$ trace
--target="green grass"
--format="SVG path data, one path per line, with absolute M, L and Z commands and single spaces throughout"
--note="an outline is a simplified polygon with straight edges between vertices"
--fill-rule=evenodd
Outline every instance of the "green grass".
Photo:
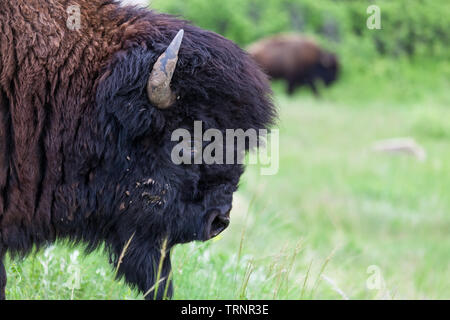
M 416 71 L 401 63 L 399 67 L 401 76 L 386 71 L 395 64 L 378 65 L 385 77 L 376 77 L 377 70 L 358 76 L 345 75 L 340 83 L 326 92 L 320 100 L 303 91 L 292 98 L 285 96 L 279 84 L 275 84 L 276 102 L 280 108 L 280 170 L 276 176 L 260 176 L 258 167 L 249 167 L 242 179 L 240 191 L 236 193 L 231 226 L 215 241 L 178 246 L 172 254 L 175 285 L 175 299 L 361 299 L 389 299 L 450 298 L 450 108 L 449 78 L 444 77 L 449 64 L 432 71 L 425 65 L 418 66 Z M 86 257 L 76 255 L 76 249 L 58 245 L 20 261 L 7 261 L 8 282 L 7 295 L 9 299 L 128 299 L 143 298 L 121 282 L 113 281 L 114 270 L 107 264 L 107 257 L 99 251 Z M 423 163 L 409 156 L 379 154 L 371 151 L 371 146 L 375 141 L 392 137 L 412 137 L 427 150 L 427 160 Z M 373 280 L 370 266 L 375 266 L 381 275 L 379 289 L 368 289 L 367 282 Z M 75 286 L 72 280 L 78 271 L 82 282 Z

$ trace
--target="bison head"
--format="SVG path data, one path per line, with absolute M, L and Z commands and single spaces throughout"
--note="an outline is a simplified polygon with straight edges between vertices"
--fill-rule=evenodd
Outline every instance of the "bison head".
M 245 53 L 233 43 L 214 33 L 205 31 L 173 18 L 163 16 L 164 26 L 147 37 L 142 36 L 126 48 L 114 53 L 102 71 L 96 89 L 95 107 L 79 126 L 78 140 L 66 155 L 65 171 L 70 172 L 64 185 L 58 189 L 54 221 L 59 235 L 80 238 L 92 248 L 104 241 L 111 253 L 111 260 L 118 268 L 118 274 L 134 285 L 149 298 L 160 298 L 172 296 L 170 250 L 174 245 L 197 240 L 204 241 L 216 236 L 228 226 L 233 193 L 237 188 L 243 169 L 241 164 L 175 164 L 171 159 L 171 151 L 177 143 L 170 138 L 174 130 L 181 128 L 193 131 L 194 121 L 202 121 L 204 130 L 215 128 L 225 133 L 225 129 L 264 129 L 272 123 L 275 113 L 270 97 L 270 91 L 266 77 Z M 184 151 L 196 154 L 195 147 Z
M 321 52 L 320 58 L 316 68 L 317 68 L 317 72 L 319 76 L 324 82 L 326 86 L 330 86 L 334 82 L 337 80 L 339 73 L 339 65 L 337 57 L 335 54 L 330 53 L 323 51 L 325 52 Z

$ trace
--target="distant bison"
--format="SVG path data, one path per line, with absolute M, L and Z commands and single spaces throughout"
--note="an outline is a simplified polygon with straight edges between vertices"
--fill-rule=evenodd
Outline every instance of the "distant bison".
M 212 32 L 203 30 L 171 16 L 133 7 L 121 7 L 118 2 L 110 0 L 78 0 L 74 2 L 63 0 L 15 0 L 0 3 L 0 298 L 5 298 L 6 274 L 3 262 L 5 254 L 22 255 L 62 238 L 86 244 L 87 250 L 93 250 L 103 243 L 110 254 L 111 262 L 118 267 L 118 275 L 152 299 L 172 295 L 170 251 L 174 245 L 197 240 L 204 241 L 214 237 L 228 226 L 232 198 L 244 169 L 241 164 L 175 164 L 171 158 L 171 151 L 177 142 L 170 139 L 177 128 L 192 131 L 196 120 L 202 121 L 203 128 L 256 130 L 268 128 L 275 116 L 267 77 L 246 53 L 230 41 Z M 188 155 L 197 152 L 193 147 L 183 151 Z
M 328 86 L 337 79 L 339 71 L 339 64 L 336 55 L 327 52 L 321 49 L 313 40 L 297 35 L 279 35 L 263 39 L 251 45 L 247 50 L 255 60 L 272 79 L 285 79 L 288 83 L 288 93 L 293 94 L 296 88 L 307 84 L 317 96 L 318 92 L 315 82 L 320 79 Z

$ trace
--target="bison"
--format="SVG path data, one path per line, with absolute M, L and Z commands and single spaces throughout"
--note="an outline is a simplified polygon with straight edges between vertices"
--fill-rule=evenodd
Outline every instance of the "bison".
M 319 94 L 316 84 L 317 79 L 322 80 L 326 86 L 330 85 L 337 79 L 339 71 L 339 64 L 336 55 L 323 50 L 312 40 L 299 35 L 278 35 L 261 40 L 249 46 L 248 51 L 256 61 L 271 78 L 276 79 L 283 79 L 287 81 L 288 85 L 287 90 L 288 94 L 292 95 L 297 87 L 305 85 L 309 86 L 315 95 Z
M 171 140 L 171 133 L 178 128 L 192 130 L 194 121 L 202 121 L 204 129 L 215 128 L 224 132 L 228 129 L 258 130 L 270 127 L 276 116 L 267 77 L 247 54 L 235 44 L 219 35 L 199 28 L 186 21 L 142 8 L 123 6 L 112 0 L 78 0 L 76 4 L 66 0 L 16 0 L 0 1 L 0 298 L 5 298 L 6 276 L 3 260 L 6 253 L 22 256 L 62 238 L 75 243 L 84 243 L 88 252 L 104 244 L 117 273 L 149 299 L 173 296 L 170 251 L 176 244 L 208 240 L 228 227 L 232 198 L 244 169 L 242 164 L 176 164 L 171 161 L 171 151 L 176 142 Z

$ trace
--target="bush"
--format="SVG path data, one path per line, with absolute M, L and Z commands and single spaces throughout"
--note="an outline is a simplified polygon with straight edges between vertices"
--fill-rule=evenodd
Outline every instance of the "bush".
M 378 55 L 397 57 L 401 56 L 428 55 L 439 58 L 450 58 L 450 25 L 447 18 L 450 13 L 450 2 L 446 0 L 385 0 L 375 1 L 353 0 L 195 0 L 154 0 L 151 5 L 154 9 L 182 16 L 202 27 L 219 33 L 243 46 L 268 35 L 289 31 L 295 31 L 314 35 L 327 45 L 340 47 L 357 42 L 366 47 L 361 50 L 374 50 Z M 367 15 L 366 10 L 371 3 L 378 5 L 381 9 L 381 30 L 369 30 L 366 26 Z

